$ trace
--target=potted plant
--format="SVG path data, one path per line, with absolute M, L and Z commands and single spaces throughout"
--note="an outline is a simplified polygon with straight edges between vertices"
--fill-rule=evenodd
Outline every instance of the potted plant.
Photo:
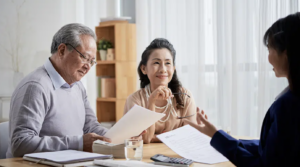
M 109 48 L 113 48 L 113 47 L 112 43 L 107 40 L 103 39 L 99 41 L 98 48 L 100 55 L 100 59 L 103 61 L 107 60 L 106 59 L 107 49 Z

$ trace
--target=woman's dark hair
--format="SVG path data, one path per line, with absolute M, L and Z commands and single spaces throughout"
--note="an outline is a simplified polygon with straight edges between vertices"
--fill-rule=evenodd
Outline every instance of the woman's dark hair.
M 278 20 L 266 31 L 264 36 L 263 41 L 265 45 L 274 49 L 280 54 L 286 51 L 288 62 L 288 77 L 289 86 L 292 92 L 299 96 L 300 96 L 300 12 L 289 15 L 286 17 Z
M 140 79 L 140 87 L 143 88 L 150 83 L 150 81 L 147 75 L 143 74 L 141 70 L 141 66 L 144 65 L 146 66 L 148 61 L 149 57 L 153 51 L 157 49 L 161 49 L 165 48 L 169 50 L 173 58 L 173 63 L 175 67 L 175 62 L 176 52 L 173 46 L 167 39 L 161 38 L 155 38 L 150 44 L 142 54 L 141 60 L 137 69 Z M 180 92 L 182 86 L 177 76 L 176 70 L 175 70 L 172 78 L 168 85 L 172 92 Z M 173 96 L 175 96 L 177 104 L 177 107 L 183 108 L 184 106 L 183 98 L 182 95 L 179 95 L 177 94 Z

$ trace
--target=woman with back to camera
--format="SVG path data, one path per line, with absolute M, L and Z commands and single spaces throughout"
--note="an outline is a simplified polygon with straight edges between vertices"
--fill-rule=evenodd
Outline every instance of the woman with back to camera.
M 167 115 L 146 130 L 148 131 L 142 136 L 145 143 L 156 142 L 160 142 L 160 140 L 156 138 L 156 135 L 178 128 L 184 125 L 182 118 L 188 119 L 192 122 L 196 123 L 196 108 L 194 100 L 190 92 L 186 89 L 182 87 L 176 73 L 175 64 L 175 60 L 176 52 L 171 43 L 167 40 L 162 38 L 154 39 L 143 53 L 141 61 L 138 67 L 138 72 L 140 79 L 140 85 L 141 89 L 127 97 L 124 113 L 125 114 L 136 104 L 153 111 L 166 114 Z M 206 119 L 207 117 L 202 110 L 202 114 Z
M 276 77 L 283 77 L 287 78 L 289 85 L 278 97 L 268 110 L 264 119 L 261 133 L 260 140 L 236 140 L 221 130 L 218 131 L 213 124 L 212 124 L 200 114 L 197 112 L 197 123 L 201 123 L 201 125 L 196 124 L 188 120 L 184 120 L 184 121 L 197 129 L 212 138 L 210 142 L 212 146 L 226 157 L 237 166 L 294 166 L 300 166 L 300 81 L 300 13 L 288 15 L 287 17 L 277 20 L 265 33 L 264 38 L 264 43 L 267 47 L 269 51 L 269 62 L 273 67 Z

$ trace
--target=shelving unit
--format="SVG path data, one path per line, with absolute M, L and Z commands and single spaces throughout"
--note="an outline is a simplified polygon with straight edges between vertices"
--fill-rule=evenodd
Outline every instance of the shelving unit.
M 100 58 L 99 51 L 97 54 L 96 77 L 111 77 L 115 78 L 116 84 L 116 97 L 112 98 L 97 98 L 97 117 L 99 122 L 117 121 L 123 116 L 123 112 L 126 99 L 129 95 L 136 91 L 136 80 L 137 76 L 136 65 L 136 28 L 135 24 L 130 24 L 126 21 L 113 21 L 109 22 L 104 22 L 99 24 L 95 29 L 98 41 L 101 39 L 105 39 L 110 41 L 113 45 L 115 50 L 115 60 L 111 61 L 101 61 Z

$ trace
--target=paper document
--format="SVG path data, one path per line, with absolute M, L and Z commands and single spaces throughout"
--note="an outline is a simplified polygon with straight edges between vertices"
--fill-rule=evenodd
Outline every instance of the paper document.
M 211 138 L 208 137 L 189 125 L 187 125 L 172 131 L 158 135 L 157 136 L 160 140 L 175 152 L 181 156 L 187 159 L 190 159 L 196 162 L 198 162 L 210 164 L 218 163 L 228 161 L 228 159 L 226 158 L 220 153 L 213 148 L 210 144 L 210 142 Z
M 155 112 L 142 107 L 137 105 L 136 105 L 130 109 L 112 128 L 108 130 L 108 131 L 104 136 L 111 139 L 113 141 L 110 143 L 118 144 L 123 144 L 125 139 L 129 139 L 134 136 L 137 136 L 156 122 L 160 119 L 166 115 L 164 114 Z
M 65 151 L 46 152 L 37 153 L 25 154 L 24 157 L 26 157 L 38 159 L 43 159 L 55 162 L 62 163 L 67 163 L 83 161 L 106 158 L 110 158 L 113 156 L 109 155 L 106 155 L 94 153 L 90 153 L 81 151 L 71 150 L 63 150 Z
M 107 166 L 112 167 L 167 167 L 169 166 L 155 165 L 151 163 L 147 163 L 139 161 L 126 161 L 120 160 L 122 161 L 118 160 L 117 161 L 115 160 L 94 160 L 94 164 L 99 165 Z

